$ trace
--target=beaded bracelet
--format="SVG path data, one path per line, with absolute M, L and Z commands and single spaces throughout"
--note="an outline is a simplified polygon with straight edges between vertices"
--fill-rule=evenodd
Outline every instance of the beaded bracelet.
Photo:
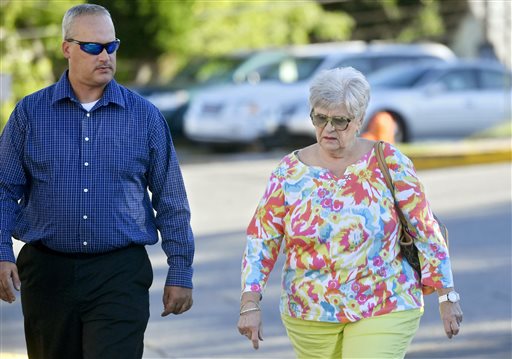
M 259 308 L 251 308 L 244 310 L 240 311 L 240 315 L 250 312 L 256 311 L 260 311 L 262 310 L 258 307 Z

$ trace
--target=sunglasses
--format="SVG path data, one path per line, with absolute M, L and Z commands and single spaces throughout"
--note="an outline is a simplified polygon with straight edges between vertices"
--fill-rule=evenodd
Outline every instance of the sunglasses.
M 313 108 L 310 113 L 310 117 L 314 126 L 316 127 L 323 128 L 329 123 L 337 130 L 343 131 L 347 129 L 350 123 L 353 119 L 345 117 L 337 116 L 331 117 L 320 114 L 314 113 Z
M 120 44 L 120 40 L 116 39 L 111 42 L 103 44 L 94 42 L 82 42 L 74 39 L 70 38 L 64 40 L 67 42 L 71 42 L 79 45 L 81 50 L 89 54 L 94 55 L 98 55 L 105 49 L 109 55 L 118 50 Z

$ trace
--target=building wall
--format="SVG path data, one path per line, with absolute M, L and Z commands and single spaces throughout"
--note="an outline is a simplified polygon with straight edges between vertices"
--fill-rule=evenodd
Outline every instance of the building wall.
M 512 68 L 511 60 L 512 52 L 511 48 L 512 44 L 511 34 L 512 2 L 508 0 L 468 0 L 469 11 L 465 16 L 454 36 L 451 46 L 455 53 L 459 56 L 473 58 L 477 57 L 492 58 L 496 58 L 508 67 Z

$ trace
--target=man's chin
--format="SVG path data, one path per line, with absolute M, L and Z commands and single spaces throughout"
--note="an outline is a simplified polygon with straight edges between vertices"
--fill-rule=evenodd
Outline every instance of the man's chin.
M 109 83 L 113 78 L 114 77 L 114 73 L 111 71 L 107 72 L 96 73 L 95 79 L 97 83 L 101 85 L 105 85 Z

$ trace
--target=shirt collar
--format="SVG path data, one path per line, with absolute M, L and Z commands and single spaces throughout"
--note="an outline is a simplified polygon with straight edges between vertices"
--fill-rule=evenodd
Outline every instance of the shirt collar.
M 96 105 L 99 106 L 105 106 L 110 103 L 114 103 L 122 107 L 125 107 L 125 101 L 121 91 L 120 86 L 113 78 L 106 86 L 104 90 L 103 94 Z M 68 69 L 62 75 L 56 85 L 52 100 L 52 104 L 66 98 L 68 98 L 73 101 L 79 103 L 79 101 L 76 97 L 69 81 L 68 76 Z

